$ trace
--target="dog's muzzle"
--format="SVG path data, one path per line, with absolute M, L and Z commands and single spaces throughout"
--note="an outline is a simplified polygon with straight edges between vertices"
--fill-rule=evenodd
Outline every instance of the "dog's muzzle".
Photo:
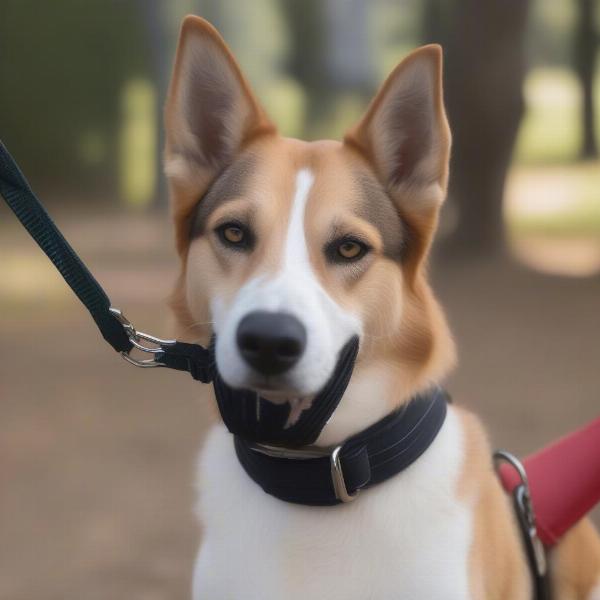
M 350 381 L 359 347 L 358 337 L 354 336 L 343 347 L 332 375 L 324 387 L 313 399 L 310 408 L 303 410 L 292 425 L 289 421 L 291 406 L 287 404 L 276 404 L 261 397 L 257 391 L 231 388 L 221 377 L 216 366 L 213 376 L 213 384 L 218 405 L 223 421 L 231 433 L 248 441 L 271 444 L 284 445 L 289 447 L 302 446 L 314 443 L 337 407 Z M 213 337 L 209 349 L 214 364 L 215 337 Z

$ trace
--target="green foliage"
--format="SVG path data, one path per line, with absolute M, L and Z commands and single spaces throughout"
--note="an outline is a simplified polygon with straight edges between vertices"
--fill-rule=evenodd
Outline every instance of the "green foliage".
M 574 26 L 576 6 L 575 0 L 562 0 L 558 1 L 546 0 L 533 0 L 529 20 L 527 40 L 529 63 L 535 66 L 554 64 L 567 65 L 571 64 L 572 46 L 572 34 Z
M 255 0 L 246 3 L 235 0 L 84 0 L 0 0 L 0 136 L 14 153 L 32 180 L 68 197 L 93 192 L 116 199 L 120 194 L 143 204 L 148 198 L 158 167 L 160 113 L 181 17 L 192 11 L 214 21 L 230 45 L 260 98 L 285 135 L 337 137 L 364 111 L 368 94 L 365 90 L 344 90 L 337 95 L 328 79 L 322 91 L 299 79 L 293 69 L 294 42 L 288 15 L 313 11 L 322 24 L 327 14 L 318 0 Z M 520 163 L 539 165 L 572 162 L 576 157 L 579 139 L 579 94 L 575 78 L 570 70 L 575 1 L 532 0 L 527 47 L 528 63 L 534 67 L 526 83 L 528 109 L 520 134 L 516 157 Z M 381 81 L 405 54 L 422 41 L 424 0 L 370 0 L 368 18 L 363 26 L 368 28 L 375 82 Z M 323 55 L 308 56 L 318 36 L 316 31 L 307 31 L 308 41 L 295 61 L 315 65 L 308 70 L 316 73 Z M 439 0 L 439 23 L 446 22 L 457 0 Z M 324 109 L 321 121 L 310 124 L 306 118 L 322 105 Z M 133 81 L 152 87 L 130 96 Z M 600 115 L 600 91 L 595 95 Z M 149 148 L 141 150 L 146 138 Z
M 53 188 L 63 188 L 72 193 L 82 181 L 100 183 L 113 182 L 115 175 L 120 90 L 125 80 L 134 74 L 147 71 L 143 32 L 135 4 L 130 2 L 107 2 L 103 0 L 54 0 L 50 2 L 35 0 L 2 0 L 0 27 L 0 135 L 35 180 Z
M 580 108 L 580 93 L 576 78 L 572 71 L 562 68 L 542 68 L 532 70 L 527 77 L 525 88 L 527 111 L 520 130 L 516 154 L 516 158 L 519 163 L 536 164 L 548 164 L 569 163 L 576 159 L 581 137 Z M 600 72 L 596 77 L 595 90 L 596 113 L 600 116 Z M 597 134 L 600 140 L 600 118 L 596 124 Z

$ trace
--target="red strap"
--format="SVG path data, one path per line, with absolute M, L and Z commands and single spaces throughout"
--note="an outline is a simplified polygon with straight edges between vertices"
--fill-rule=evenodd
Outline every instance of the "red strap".
M 546 546 L 551 546 L 557 543 L 564 533 L 590 511 L 600 500 L 600 417 L 588 425 L 562 438 L 556 442 L 530 456 L 523 461 L 529 479 L 532 502 L 536 516 L 539 536 Z M 505 463 L 500 469 L 501 480 L 506 490 L 510 493 L 520 481 L 514 469 Z

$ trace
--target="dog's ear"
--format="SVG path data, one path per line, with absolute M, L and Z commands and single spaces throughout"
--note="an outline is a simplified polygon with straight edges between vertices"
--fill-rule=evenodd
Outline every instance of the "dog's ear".
M 181 29 L 173 74 L 168 94 L 165 113 L 166 137 L 165 170 L 174 188 L 173 198 L 176 219 L 191 209 L 214 178 L 234 160 L 236 156 L 249 141 L 262 134 L 275 131 L 273 126 L 258 103 L 232 54 L 215 28 L 203 19 L 193 16 L 189 16 L 184 19 Z
M 442 80 L 442 51 L 439 45 L 428 45 L 414 51 L 395 68 L 383 85 L 358 124 L 346 135 L 345 142 L 358 149 L 371 163 L 384 186 L 404 210 L 425 213 L 438 208 L 445 196 L 447 183 L 450 142 L 450 134 L 443 103 Z

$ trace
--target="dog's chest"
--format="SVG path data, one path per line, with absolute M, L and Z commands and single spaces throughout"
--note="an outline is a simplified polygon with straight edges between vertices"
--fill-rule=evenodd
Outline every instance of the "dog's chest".
M 199 512 L 202 524 L 203 537 L 194 578 L 194 599 L 258 600 L 319 598 L 352 600 L 417 599 L 467 600 L 469 550 L 471 538 L 471 510 L 457 498 L 457 482 L 463 462 L 462 437 L 459 420 L 451 409 L 444 427 L 428 451 L 410 468 L 388 481 L 365 492 L 354 502 L 346 505 L 318 508 L 287 504 L 265 494 L 245 473 L 237 461 L 230 436 L 222 426 L 215 428 L 207 440 L 201 459 Z

